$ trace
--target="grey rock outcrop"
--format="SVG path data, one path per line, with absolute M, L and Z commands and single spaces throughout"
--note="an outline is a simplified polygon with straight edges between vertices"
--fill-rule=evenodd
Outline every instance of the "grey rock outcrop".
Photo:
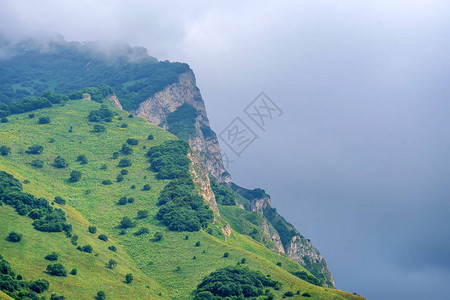
M 221 182 L 230 182 L 231 179 L 223 164 L 217 136 L 211 129 L 206 137 L 202 128 L 211 128 L 208 119 L 204 102 L 201 96 L 200 91 L 197 87 L 194 73 L 190 70 L 179 76 L 179 81 L 168 86 L 163 90 L 158 92 L 140 104 L 138 108 L 134 113 L 138 116 L 145 118 L 155 125 L 161 125 L 164 129 L 168 129 L 165 123 L 168 116 L 176 110 L 180 106 L 185 103 L 194 107 L 198 113 L 195 123 L 196 133 L 189 138 L 189 144 L 194 149 L 205 164 L 209 173 L 215 177 Z

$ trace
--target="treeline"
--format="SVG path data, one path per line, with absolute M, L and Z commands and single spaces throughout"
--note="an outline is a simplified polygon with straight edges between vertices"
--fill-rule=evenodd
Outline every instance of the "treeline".
M 24 216 L 26 215 L 35 221 L 32 224 L 36 230 L 46 232 L 60 232 L 65 231 L 67 235 L 70 235 L 72 230 L 72 225 L 67 224 L 65 214 L 61 209 L 54 209 L 45 198 L 37 198 L 30 194 L 23 192 L 22 184 L 11 175 L 3 171 L 0 171 L 0 204 L 3 203 L 14 207 L 18 214 Z
M 167 141 L 158 146 L 152 147 L 147 154 L 152 170 L 157 173 L 156 177 L 159 179 L 173 179 L 160 194 L 157 205 L 161 206 L 156 216 L 169 230 L 176 231 L 197 231 L 208 226 L 213 220 L 213 213 L 205 203 L 203 198 L 197 192 L 189 172 L 189 165 L 190 161 L 186 156 L 190 149 L 188 143 L 180 140 L 174 141 Z
M 65 101 L 72 100 L 78 100 L 83 98 L 85 94 L 89 94 L 92 100 L 99 102 L 103 102 L 103 99 L 112 94 L 113 94 L 111 87 L 107 86 L 102 86 L 100 87 L 91 87 L 82 89 L 82 90 L 73 92 L 68 95 L 56 94 L 49 91 L 45 91 L 40 97 L 32 98 L 26 98 L 22 100 L 17 102 L 13 102 L 7 105 L 5 104 L 0 104 L 0 118 L 6 117 L 11 115 L 29 112 L 40 109 L 45 108 L 51 107 L 55 104 L 59 104 Z
M 38 51 L 20 49 L 22 54 L 0 61 L 0 103 L 6 104 L 19 101 L 25 97 L 37 97 L 45 91 L 50 89 L 56 93 L 67 94 L 80 90 L 88 86 L 95 86 L 99 87 L 105 85 L 110 86 L 121 100 L 124 109 L 131 110 L 137 108 L 139 104 L 167 86 L 177 81 L 180 74 L 189 70 L 189 65 L 181 63 L 159 62 L 152 60 L 145 60 L 138 62 L 120 61 L 108 61 L 107 57 L 94 56 L 80 48 L 74 48 L 69 44 L 60 46 L 57 51 L 42 52 Z M 96 101 L 95 97 L 91 98 Z

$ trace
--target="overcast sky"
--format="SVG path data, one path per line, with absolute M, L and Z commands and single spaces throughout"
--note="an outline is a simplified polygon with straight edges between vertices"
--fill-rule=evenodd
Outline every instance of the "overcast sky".
M 262 187 L 272 196 L 273 204 L 306 237 L 310 238 L 326 259 L 340 289 L 358 293 L 370 299 L 447 299 L 450 280 L 450 158 L 450 48 L 450 3 L 446 1 L 238 1 L 159 1 L 155 3 L 148 1 L 15 1 L 1 0 L 0 5 L 0 29 L 12 36 L 25 36 L 37 31 L 53 31 L 61 33 L 67 40 L 117 40 L 148 48 L 149 54 L 158 58 L 189 63 L 197 77 L 213 129 L 219 133 L 238 115 L 260 136 L 238 159 L 223 145 L 223 151 L 236 161 L 229 168 L 235 182 L 249 188 Z M 262 90 L 284 111 L 282 116 L 270 122 L 263 133 L 242 111 Z

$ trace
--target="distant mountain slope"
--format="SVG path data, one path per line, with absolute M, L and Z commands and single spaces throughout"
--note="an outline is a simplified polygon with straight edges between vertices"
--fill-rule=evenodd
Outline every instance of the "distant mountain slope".
M 50 283 L 49 290 L 43 293 L 48 299 L 52 293 L 64 295 L 69 299 L 91 299 L 100 291 L 104 291 L 108 299 L 141 299 L 170 298 L 187 299 L 204 277 L 217 269 L 243 262 L 251 269 L 260 271 L 283 284 L 280 289 L 272 291 L 278 299 L 287 291 L 308 293 L 315 299 L 363 299 L 357 296 L 333 289 L 328 289 L 308 283 L 292 273 L 313 276 L 298 264 L 287 257 L 271 251 L 251 238 L 229 229 L 226 215 L 215 213 L 215 221 L 199 231 L 187 232 L 170 231 L 155 217 L 162 206 L 157 204 L 161 193 L 166 187 L 170 180 L 158 180 L 146 156 L 147 150 L 177 138 L 141 118 L 131 117 L 127 112 L 112 109 L 112 104 L 106 107 L 96 102 L 86 99 L 65 101 L 50 107 L 23 114 L 9 115 L 7 123 L 0 123 L 0 146 L 11 148 L 6 155 L 0 155 L 0 170 L 11 174 L 21 182 L 25 192 L 52 201 L 57 195 L 65 199 L 65 204 L 52 203 L 52 207 L 63 209 L 72 228 L 71 234 L 78 236 L 75 246 L 63 232 L 50 233 L 38 231 L 32 227 L 33 220 L 25 215 L 21 216 L 9 205 L 0 205 L 0 237 L 6 237 L 10 231 L 17 231 L 23 235 L 22 241 L 15 243 L 0 238 L 0 253 L 11 265 L 15 272 L 27 280 L 47 279 Z M 65 277 L 54 277 L 45 272 L 46 266 L 50 264 L 44 257 L 55 250 L 59 255 L 58 262 L 64 265 L 68 272 L 75 268 L 78 274 Z M 111 109 L 113 115 L 110 121 L 90 122 L 88 116 L 100 109 Z M 126 229 L 118 228 L 124 217 L 130 217 L 133 227 Z M 202 162 L 191 163 L 190 172 L 197 171 L 201 174 Z M 81 178 L 75 182 L 70 181 L 72 171 L 81 172 Z M 29 147 L 35 145 L 42 146 L 41 154 L 33 154 Z M 92 253 L 77 250 L 77 246 L 81 246 L 92 245 Z M 118 167 L 122 159 L 128 159 L 132 164 L 127 167 Z M 127 273 L 133 273 L 134 280 L 129 284 L 124 282 Z M 148 211 L 148 216 L 138 219 L 138 211 Z M 107 268 L 111 258 L 118 263 L 115 267 Z M 49 123 L 39 124 L 42 117 L 49 117 Z M 195 187 L 201 192 L 201 175 Z M 88 226 L 96 226 L 95 234 L 89 231 Z M 107 242 L 98 237 L 102 234 L 108 237 Z M 125 168 L 123 179 L 119 180 L 119 176 Z M 125 203 L 120 202 L 122 197 L 128 198 Z M 103 126 L 104 130 L 100 130 L 94 125 Z M 208 207 L 213 205 L 203 200 Z M 117 251 L 110 251 L 112 245 Z

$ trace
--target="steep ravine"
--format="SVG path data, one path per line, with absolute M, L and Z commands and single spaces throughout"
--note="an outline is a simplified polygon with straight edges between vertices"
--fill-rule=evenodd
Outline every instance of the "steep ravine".
M 191 155 L 190 159 L 194 162 L 194 165 L 198 165 L 198 159 L 202 160 L 208 173 L 216 178 L 221 182 L 231 186 L 231 177 L 225 168 L 223 163 L 217 136 L 210 128 L 205 106 L 196 82 L 194 73 L 190 70 L 179 76 L 179 81 L 168 86 L 163 90 L 158 92 L 140 104 L 138 109 L 132 113 L 138 116 L 145 118 L 155 125 L 159 125 L 168 130 L 167 118 L 186 102 L 197 110 L 197 116 L 195 120 L 195 133 L 190 135 L 188 142 L 198 155 Z M 245 206 L 246 210 L 259 212 L 266 218 L 262 227 L 265 234 L 270 237 L 277 249 L 272 249 L 279 253 L 285 253 L 293 260 L 304 266 L 329 287 L 334 287 L 334 280 L 325 260 L 309 240 L 304 238 L 292 225 L 288 223 L 272 208 L 271 200 L 269 196 L 258 199 L 253 199 Z M 205 179 L 197 181 L 202 183 L 203 195 L 213 209 L 218 212 L 217 206 L 209 184 L 209 180 Z M 202 174 L 191 169 L 191 173 L 195 176 L 206 177 Z M 116 106 L 116 99 L 111 99 Z M 210 129 L 205 132 L 204 128 Z

